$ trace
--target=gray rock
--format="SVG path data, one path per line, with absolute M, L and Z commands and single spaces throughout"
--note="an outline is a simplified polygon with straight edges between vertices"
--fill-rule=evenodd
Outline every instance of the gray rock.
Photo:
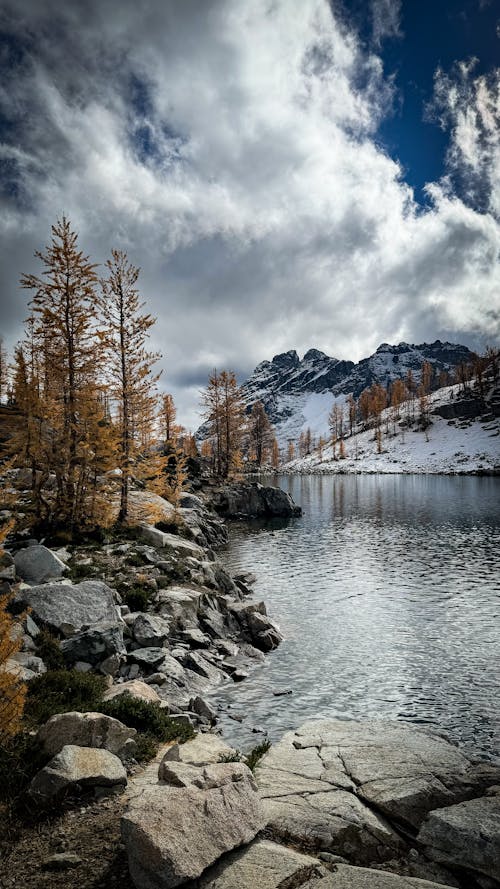
M 202 547 L 195 543 L 170 533 L 161 531 L 153 526 L 145 524 L 140 524 L 139 529 L 140 533 L 143 538 L 154 547 L 169 550 L 180 556 L 193 556 L 200 559 L 204 558 L 205 552 Z
M 74 853 L 66 852 L 60 852 L 52 855 L 45 859 L 42 864 L 42 870 L 49 870 L 60 871 L 77 868 L 83 863 L 81 858 Z
M 21 651 L 13 654 L 11 657 L 11 661 L 18 663 L 22 667 L 27 669 L 38 675 L 45 673 L 47 669 L 43 661 L 40 657 L 34 655 L 29 651 Z
M 194 648 L 200 647 L 205 648 L 210 645 L 210 638 L 203 633 L 199 628 L 188 628 L 182 631 L 182 638 Z
M 317 859 L 299 853 L 293 850 L 266 840 L 256 840 L 245 848 L 232 852 L 207 871 L 199 881 L 199 889 L 252 889 L 283 889 L 302 886 L 307 880 L 319 878 L 327 872 Z
M 29 634 L 31 638 L 36 639 L 36 638 L 40 632 L 40 630 L 32 618 L 30 614 L 27 614 L 25 618 L 24 624 L 25 628 L 27 634 Z
M 99 669 L 103 674 L 114 677 L 119 673 L 120 667 L 122 663 L 122 658 L 119 654 L 115 653 L 110 655 L 103 661 L 99 664 Z
M 175 744 L 166 751 L 162 761 L 169 762 L 180 762 L 198 766 L 220 762 L 221 756 L 230 756 L 234 754 L 235 750 L 226 744 L 219 736 L 209 733 L 199 734 L 193 739 L 183 744 Z
M 199 695 L 190 700 L 189 709 L 198 715 L 205 718 L 212 723 L 216 721 L 217 716 L 216 711 Z
M 37 675 L 34 671 L 20 664 L 16 661 L 8 658 L 4 665 L 4 670 L 8 673 L 17 678 L 21 682 L 28 682 Z
M 196 625 L 200 609 L 200 603 L 205 595 L 202 590 L 178 586 L 174 586 L 159 592 L 157 599 L 162 615 L 168 618 L 171 622 L 172 626 L 181 630 L 188 626 Z
M 137 733 L 135 729 L 127 727 L 118 720 L 97 712 L 82 713 L 75 711 L 52 716 L 39 730 L 36 737 L 47 754 L 53 756 L 57 754 L 67 745 L 105 749 L 120 757 L 126 747 L 127 755 L 131 750 L 129 742 L 134 739 Z
M 19 550 L 16 554 L 14 558 L 17 573 L 21 578 L 27 582 L 35 584 L 40 584 L 50 579 L 60 578 L 68 568 L 60 558 L 59 558 L 49 549 L 43 545 L 36 545 Z
M 16 576 L 16 569 L 14 560 L 10 554 L 4 550 L 0 554 L 0 581 L 14 581 Z
M 313 880 L 301 885 L 301 889 L 451 889 L 442 884 L 395 874 L 379 870 L 374 870 L 339 864 L 335 866 L 334 872 L 319 880 Z
M 295 504 L 290 496 L 281 489 L 269 486 L 264 486 L 258 483 L 243 483 L 225 486 L 212 496 L 212 506 L 220 514 L 226 517 L 292 517 L 301 515 L 301 508 Z
M 144 648 L 157 647 L 161 647 L 167 638 L 169 633 L 169 624 L 166 620 L 159 616 L 150 614 L 140 613 L 134 621 L 132 630 L 134 638 L 139 645 Z
M 187 493 L 183 493 L 180 497 L 179 502 L 179 506 L 183 509 L 187 509 L 204 510 L 204 506 L 203 502 L 200 498 L 193 494 Z
M 445 804 L 451 804 L 475 795 L 492 782 L 491 773 L 484 773 L 481 767 L 476 767 L 454 746 L 444 739 L 403 723 L 374 721 L 348 722 L 333 720 L 320 724 L 312 722 L 298 730 L 296 743 L 306 746 L 319 730 L 324 748 L 338 746 L 345 769 L 356 785 L 360 797 L 390 817 L 417 828 L 429 811 Z
M 160 703 L 160 697 L 156 691 L 145 683 L 139 680 L 133 680 L 114 685 L 103 695 L 103 701 L 108 701 L 125 694 L 143 701 L 148 701 L 154 703 Z
M 495 795 L 467 801 L 431 812 L 423 824 L 418 835 L 418 841 L 424 845 L 428 856 L 439 863 L 458 867 L 497 879 L 500 877 L 500 796 Z
M 132 799 L 128 810 L 122 818 L 122 836 L 126 847 L 131 877 L 137 889 L 169 889 L 198 877 L 224 853 L 252 840 L 265 822 L 251 772 L 241 763 L 211 765 L 209 778 L 203 790 L 192 785 L 184 787 L 172 787 L 158 786 L 145 789 L 141 795 Z
M 113 590 L 101 581 L 84 581 L 78 584 L 69 584 L 62 582 L 22 588 L 16 596 L 16 601 L 22 605 L 31 607 L 32 614 L 36 620 L 60 632 L 66 636 L 70 636 L 86 627 L 103 622 L 119 623 L 119 613 L 114 601 Z
M 133 662 L 137 663 L 141 668 L 151 669 L 158 667 L 169 653 L 167 649 L 156 647 L 151 647 L 147 648 L 139 648 L 128 653 L 128 659 Z
M 126 656 L 126 650 L 123 638 L 123 628 L 115 622 L 103 621 L 79 632 L 61 642 L 61 649 L 66 660 L 70 663 L 82 661 L 96 665 L 113 655 Z
M 35 799 L 47 802 L 60 796 L 65 792 L 71 790 L 76 792 L 79 788 L 124 786 L 127 782 L 126 772 L 122 763 L 119 758 L 107 750 L 67 745 L 35 776 L 30 785 L 29 793 Z
M 218 668 L 211 664 L 209 660 L 198 651 L 188 651 L 185 656 L 184 664 L 191 670 L 203 677 L 207 680 L 209 685 L 216 685 L 223 681 L 225 677 L 224 673 Z

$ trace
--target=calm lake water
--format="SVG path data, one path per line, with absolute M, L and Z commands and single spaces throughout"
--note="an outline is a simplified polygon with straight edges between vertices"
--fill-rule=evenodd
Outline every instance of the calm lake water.
M 279 623 L 286 640 L 243 683 L 224 686 L 213 698 L 225 709 L 220 722 L 226 738 L 246 750 L 263 736 L 251 733 L 253 727 L 264 727 L 273 740 L 311 716 L 394 718 L 439 729 L 468 751 L 490 757 L 500 755 L 500 479 L 484 477 L 368 476 L 322 477 L 312 476 L 265 479 L 286 489 L 303 509 L 303 517 L 286 522 L 231 526 L 231 542 L 223 558 L 232 572 L 252 571 L 257 575 L 256 596 L 265 600 L 269 615 Z M 292 694 L 277 698 L 272 692 L 292 688 Z M 244 718 L 240 723 L 226 717 L 227 712 Z

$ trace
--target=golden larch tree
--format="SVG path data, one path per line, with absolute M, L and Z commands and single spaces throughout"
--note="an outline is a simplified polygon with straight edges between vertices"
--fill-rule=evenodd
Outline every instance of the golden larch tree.
M 101 321 L 99 336 L 104 349 L 105 371 L 109 394 L 116 409 L 115 422 L 118 428 L 118 466 L 121 471 L 120 492 L 120 503 L 117 522 L 126 523 L 129 511 L 129 488 L 132 474 L 141 471 L 146 478 L 161 471 L 148 466 L 147 455 L 154 450 L 157 397 L 155 385 L 160 375 L 153 372 L 154 365 L 160 355 L 146 350 L 146 341 L 155 320 L 150 314 L 141 312 L 144 306 L 136 286 L 140 270 L 131 264 L 125 252 L 113 249 L 111 258 L 106 262 L 108 276 L 100 279 L 100 294 L 97 302 Z

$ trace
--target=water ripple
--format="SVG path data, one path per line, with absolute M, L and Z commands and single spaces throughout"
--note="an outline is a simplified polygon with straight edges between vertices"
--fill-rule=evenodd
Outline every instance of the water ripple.
M 259 579 L 255 589 L 283 630 L 286 640 L 253 674 L 250 681 L 219 690 L 216 698 L 219 704 L 245 716 L 241 724 L 222 718 L 225 735 L 242 746 L 256 742 L 250 728 L 264 725 L 273 739 L 312 715 L 394 718 L 435 727 L 466 748 L 490 757 L 500 753 L 499 690 L 500 636 L 499 627 L 500 583 L 499 568 L 500 536 L 499 505 L 500 479 L 488 478 L 347 476 L 342 478 L 284 478 L 279 483 L 304 507 L 303 519 L 235 528 L 225 558 L 232 571 L 254 571 Z M 272 691 L 292 687 L 294 695 L 274 698 Z

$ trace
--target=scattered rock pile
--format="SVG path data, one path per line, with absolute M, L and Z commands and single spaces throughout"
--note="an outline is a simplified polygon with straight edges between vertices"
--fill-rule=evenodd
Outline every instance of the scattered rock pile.
M 170 504 L 162 500 L 163 522 L 170 522 L 168 531 L 142 523 L 136 527 L 136 539 L 104 544 L 101 548 L 75 547 L 70 554 L 65 548 L 54 552 L 33 541 L 2 562 L 3 580 L 9 584 L 19 577 L 22 581 L 14 596 L 17 609 L 29 608 L 30 614 L 18 628 L 23 637 L 22 651 L 9 663 L 9 669 L 27 681 L 47 668 L 37 653 L 37 637 L 41 628 L 46 628 L 58 639 L 65 666 L 84 672 L 94 671 L 108 676 L 111 686 L 107 699 L 125 693 L 144 700 L 161 702 L 173 714 L 183 713 L 192 724 L 207 729 L 217 716 L 202 697 L 213 687 L 232 676 L 236 682 L 248 675 L 248 668 L 281 642 L 281 633 L 267 615 L 264 603 L 250 601 L 251 589 L 246 577 L 234 580 L 217 560 L 211 547 L 226 539 L 226 531 L 221 519 L 207 510 L 196 495 L 183 495 L 183 505 L 175 513 Z M 158 496 L 150 506 L 158 510 Z

